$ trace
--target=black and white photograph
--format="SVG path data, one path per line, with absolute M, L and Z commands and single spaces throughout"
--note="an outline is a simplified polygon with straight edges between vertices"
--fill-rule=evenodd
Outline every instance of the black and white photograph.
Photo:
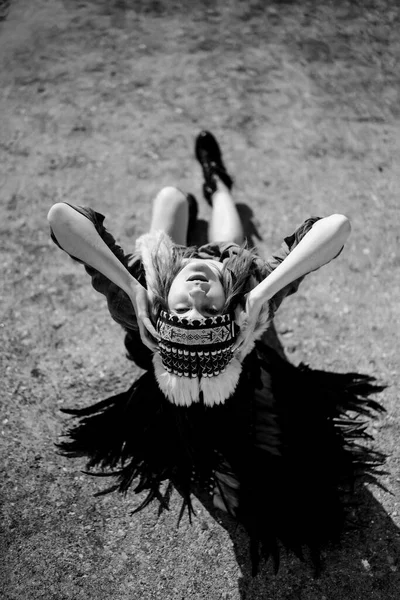
M 0 369 L 3 392 L 0 411 L 0 598 L 15 600 L 399 600 L 400 589 L 400 2 L 389 0 L 0 0 Z

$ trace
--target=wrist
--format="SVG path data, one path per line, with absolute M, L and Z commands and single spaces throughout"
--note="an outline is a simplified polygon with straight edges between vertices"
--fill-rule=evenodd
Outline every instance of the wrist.
M 262 305 L 269 299 L 266 293 L 265 293 L 260 289 L 255 288 L 248 296 L 246 304 L 251 311 L 255 311 L 260 309 Z

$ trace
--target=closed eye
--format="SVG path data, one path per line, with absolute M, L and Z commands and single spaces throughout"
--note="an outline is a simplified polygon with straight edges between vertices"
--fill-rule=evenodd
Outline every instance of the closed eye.
M 211 308 L 210 308 L 206 310 L 206 312 L 214 316 L 220 314 L 221 311 L 217 309 Z

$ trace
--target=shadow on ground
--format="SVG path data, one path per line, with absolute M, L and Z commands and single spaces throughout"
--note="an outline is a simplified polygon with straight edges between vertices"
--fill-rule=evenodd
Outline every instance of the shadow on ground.
M 304 598 L 304 586 L 312 584 L 318 590 L 329 592 L 329 600 L 342 600 L 349 597 L 354 598 L 356 591 L 361 597 L 363 589 L 369 590 L 373 579 L 372 589 L 378 593 L 383 590 L 395 598 L 400 578 L 398 570 L 400 566 L 400 531 L 381 505 L 364 486 L 357 491 L 355 502 L 347 528 L 344 533 L 340 545 L 331 547 L 326 550 L 321 573 L 316 575 L 310 561 L 306 559 L 302 565 L 298 560 L 283 554 L 281 570 L 276 579 L 269 563 L 262 565 L 257 576 L 253 578 L 248 554 L 248 540 L 245 533 L 230 518 L 207 506 L 208 511 L 228 533 L 232 540 L 236 559 L 243 575 L 238 582 L 241 600 L 257 600 L 268 597 L 275 582 L 285 586 L 293 573 L 298 572 L 298 585 Z M 346 577 L 340 567 L 346 563 Z M 295 594 L 289 598 L 296 598 Z M 368 595 L 364 598 L 373 597 Z

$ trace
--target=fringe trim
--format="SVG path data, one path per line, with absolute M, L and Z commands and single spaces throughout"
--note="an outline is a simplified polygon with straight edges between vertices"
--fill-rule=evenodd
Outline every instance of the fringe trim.
M 208 378 L 202 377 L 200 381 L 200 388 L 203 393 L 203 401 L 206 406 L 211 406 L 224 403 L 234 392 L 238 383 L 238 382 L 242 368 L 241 364 L 237 358 L 233 358 L 221 374 Z
M 199 402 L 200 398 L 200 393 L 199 380 L 196 378 L 180 377 L 165 370 L 160 354 L 157 351 L 153 356 L 153 362 L 156 379 L 160 389 L 170 402 L 178 406 L 189 406 L 195 402 Z
M 166 371 L 159 353 L 155 353 L 153 357 L 153 362 L 156 379 L 160 389 L 170 402 L 178 406 L 189 406 L 202 400 L 205 406 L 212 406 L 224 403 L 234 392 L 238 383 L 242 367 L 241 363 L 234 357 L 223 373 L 212 377 L 192 378 L 175 375 Z

